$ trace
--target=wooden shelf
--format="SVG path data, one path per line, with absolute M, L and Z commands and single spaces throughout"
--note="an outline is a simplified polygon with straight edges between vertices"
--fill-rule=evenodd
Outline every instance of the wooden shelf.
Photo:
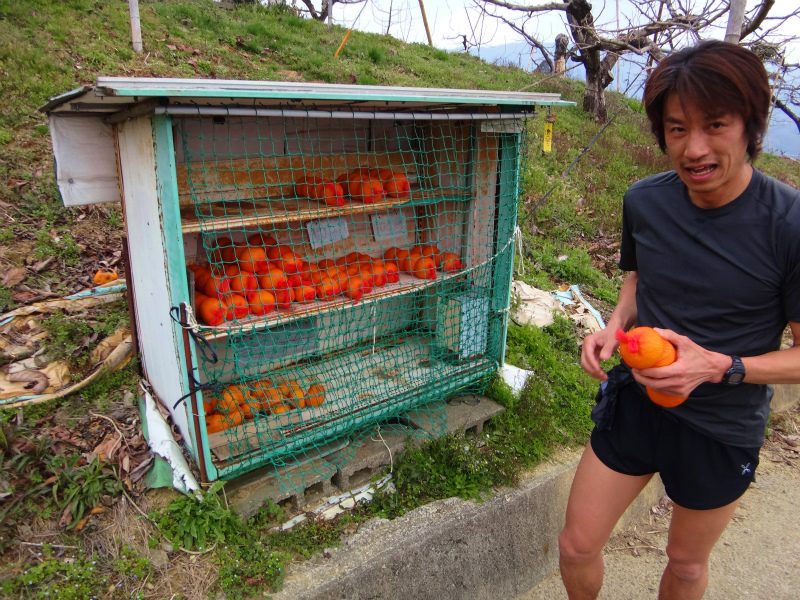
M 305 386 L 317 381 L 327 388 L 325 402 L 318 408 L 291 411 L 280 415 L 259 414 L 239 426 L 206 436 L 215 464 L 218 468 L 230 467 L 266 450 L 271 453 L 300 440 L 314 441 L 327 429 L 336 428 L 342 421 L 361 420 L 368 421 L 370 416 L 391 411 L 393 406 L 399 403 L 408 403 L 413 396 L 425 393 L 432 380 L 440 381 L 443 389 L 448 387 L 448 381 L 454 378 L 483 372 L 496 366 L 492 359 L 480 356 L 466 364 L 447 363 L 433 357 L 430 351 L 436 340 L 428 336 L 410 336 L 401 346 L 381 346 L 372 351 L 357 351 L 335 356 L 323 361 L 299 366 L 289 373 L 284 374 L 283 379 L 301 381 Z M 409 363 L 408 356 L 415 356 L 414 360 Z
M 366 304 L 392 297 L 396 297 L 419 291 L 437 284 L 460 276 L 464 277 L 465 269 L 452 273 L 444 274 L 437 270 L 437 280 L 422 280 L 405 273 L 401 273 L 399 282 L 391 283 L 379 288 L 375 288 L 356 303 L 350 298 L 340 295 L 329 301 L 315 300 L 308 303 L 292 303 L 289 308 L 277 310 L 263 316 L 250 316 L 222 326 L 216 326 L 198 325 L 202 334 L 207 340 L 221 339 L 232 334 L 249 334 L 259 330 L 320 314 L 333 310 L 357 304 Z
M 246 200 L 239 202 L 217 202 L 181 208 L 181 229 L 184 234 L 268 226 L 281 223 L 333 217 L 352 214 L 372 213 L 393 208 L 433 203 L 445 200 L 468 200 L 469 196 L 448 194 L 441 190 L 435 191 L 412 190 L 411 195 L 401 198 L 389 198 L 373 204 L 365 204 L 347 199 L 345 206 L 340 207 L 327 205 L 321 202 L 304 199 L 268 199 Z

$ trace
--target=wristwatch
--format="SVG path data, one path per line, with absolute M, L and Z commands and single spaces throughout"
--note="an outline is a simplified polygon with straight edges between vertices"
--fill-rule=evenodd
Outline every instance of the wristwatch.
M 722 378 L 722 384 L 726 386 L 737 386 L 743 382 L 745 375 L 745 368 L 739 356 L 731 356 L 732 362 L 731 366 L 725 373 Z

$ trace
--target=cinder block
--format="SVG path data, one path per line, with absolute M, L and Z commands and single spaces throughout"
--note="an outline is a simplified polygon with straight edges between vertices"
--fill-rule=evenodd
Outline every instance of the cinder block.
M 444 405 L 444 411 L 446 415 L 448 433 L 472 430 L 477 436 L 482 433 L 484 423 L 504 410 L 502 406 L 487 397 L 475 394 L 452 397 Z M 406 420 L 416 428 L 425 431 L 431 437 L 439 435 L 431 421 L 428 417 L 429 411 L 422 409 L 418 409 L 404 414 L 401 418 Z
M 392 432 L 382 431 L 374 429 L 362 436 L 362 444 L 356 447 L 353 455 L 353 450 L 343 450 L 329 458 L 330 462 L 339 465 L 339 470 L 334 476 L 332 481 L 334 485 L 343 491 L 363 485 L 382 468 L 397 461 L 405 446 L 405 440 L 410 435 L 415 435 L 412 430 L 403 431 L 402 426 L 395 425 Z
M 293 464 L 277 467 L 271 465 L 249 473 L 230 482 L 226 487 L 226 494 L 233 509 L 245 520 L 254 516 L 261 506 L 269 500 L 278 503 L 288 499 L 294 508 L 300 510 L 305 504 L 305 494 L 310 487 L 318 488 L 318 493 L 324 496 L 332 495 L 331 480 L 338 470 L 325 460 L 319 459 L 302 464 Z

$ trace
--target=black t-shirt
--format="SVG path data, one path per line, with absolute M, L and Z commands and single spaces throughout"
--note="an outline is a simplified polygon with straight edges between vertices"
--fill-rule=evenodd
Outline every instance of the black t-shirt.
M 756 356 L 778 349 L 787 322 L 800 322 L 800 192 L 754 170 L 749 186 L 738 198 L 720 208 L 702 209 L 693 204 L 675 171 L 652 176 L 631 186 L 624 197 L 620 269 L 639 272 L 636 294 L 637 325 L 671 329 L 709 350 L 742 356 Z M 742 384 L 733 388 L 704 382 L 680 406 L 665 410 L 711 438 L 735 446 L 754 447 L 762 445 L 771 396 L 766 385 Z

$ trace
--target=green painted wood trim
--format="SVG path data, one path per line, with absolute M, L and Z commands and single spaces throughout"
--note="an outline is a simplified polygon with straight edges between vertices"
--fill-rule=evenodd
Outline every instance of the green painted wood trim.
M 181 224 L 172 124 L 170 115 L 152 115 L 152 123 L 157 185 L 159 200 L 168 284 L 172 306 L 190 302 Z M 196 449 L 202 445 L 209 480 L 217 479 L 217 474 L 212 464 L 205 428 L 199 432 L 195 430 L 191 410 L 189 412 L 188 427 L 194 443 L 186 446 L 197 463 Z M 183 332 L 180 326 L 171 320 L 173 332 L 176 337 L 179 356 L 181 386 L 184 393 L 189 392 L 189 375 L 186 371 L 187 358 L 183 342 Z M 190 344 L 190 359 L 193 370 L 197 372 L 197 354 L 194 346 Z M 202 396 L 199 391 L 196 395 L 202 415 Z
M 311 92 L 303 93 L 301 99 L 297 90 L 277 91 L 253 90 L 231 90 L 199 89 L 189 90 L 173 89 L 123 88 L 114 88 L 114 95 L 119 96 L 186 98 L 225 98 L 307 100 L 327 101 L 333 100 L 414 103 L 440 103 L 494 106 L 548 106 L 567 107 L 576 106 L 576 102 L 561 100 L 527 100 L 520 98 L 507 99 L 489 98 L 479 96 L 467 97 L 440 95 L 389 94 L 337 93 L 317 93 Z

